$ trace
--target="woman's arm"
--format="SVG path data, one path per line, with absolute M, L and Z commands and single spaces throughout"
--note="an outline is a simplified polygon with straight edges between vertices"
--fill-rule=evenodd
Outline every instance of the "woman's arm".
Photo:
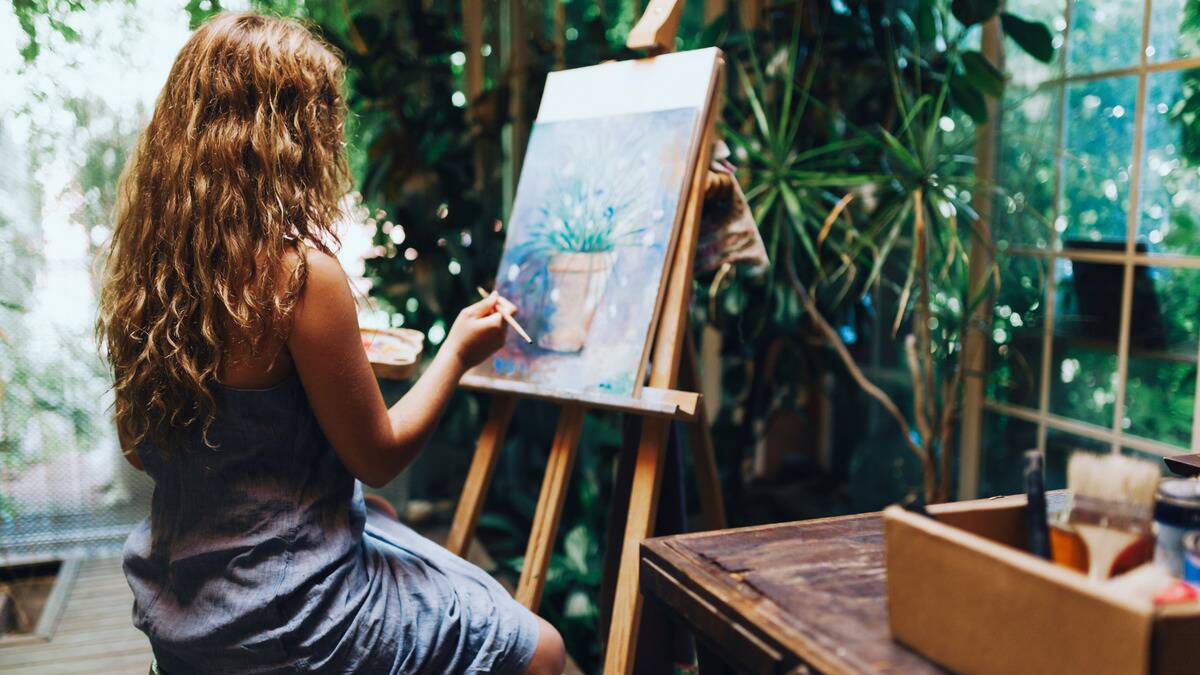
M 388 411 L 362 345 L 355 307 L 346 275 L 334 257 L 309 252 L 307 278 L 293 321 L 287 344 L 319 425 L 350 473 L 374 488 L 386 484 L 412 460 L 430 437 L 462 374 L 503 345 L 506 327 L 496 295 L 463 309 L 437 355 L 407 394 Z

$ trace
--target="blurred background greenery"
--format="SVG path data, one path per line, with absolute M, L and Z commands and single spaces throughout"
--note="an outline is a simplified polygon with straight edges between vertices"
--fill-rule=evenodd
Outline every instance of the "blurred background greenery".
M 1047 450 L 1050 487 L 1061 486 L 1065 455 L 1074 448 L 1158 455 L 1197 449 L 1194 423 L 1200 262 L 1193 205 L 1199 201 L 1197 0 L 1035 2 L 1027 0 L 825 0 L 809 2 L 687 0 L 676 47 L 720 46 L 730 58 L 720 127 L 773 263 L 762 275 L 735 269 L 696 278 L 693 317 L 715 411 L 712 429 L 732 525 L 872 510 L 912 494 L 933 498 L 1020 492 L 1020 452 L 1035 447 Z M 94 310 L 93 255 L 108 237 L 116 175 L 188 30 L 224 9 L 253 9 L 303 18 L 343 53 L 348 66 L 349 146 L 357 191 L 348 210 L 343 263 L 369 296 L 363 321 L 418 328 L 435 352 L 452 317 L 495 273 L 525 138 L 548 71 L 634 56 L 622 45 L 643 4 L 637 0 L 393 0 L 19 0 L 0 11 L 0 157 L 0 393 L 0 554 L 113 544 L 144 511 L 147 485 L 118 462 L 108 411 L 107 380 L 89 333 Z M 614 414 L 589 414 L 542 608 L 586 671 L 598 663 L 601 566 L 622 423 Z M 518 572 L 556 415 L 550 405 L 521 402 L 479 530 L 502 575 Z M 487 404 L 486 396 L 458 393 L 434 441 L 405 477 L 412 497 L 439 505 L 456 499 Z M 865 392 L 854 375 L 870 380 L 897 406 L 902 423 Z M 680 472 L 686 513 L 699 512 L 686 465 Z M 962 355 L 973 331 L 984 354 L 979 364 Z M 914 408 L 913 382 L 923 383 L 925 404 Z M 917 378 L 904 344 L 911 333 Z

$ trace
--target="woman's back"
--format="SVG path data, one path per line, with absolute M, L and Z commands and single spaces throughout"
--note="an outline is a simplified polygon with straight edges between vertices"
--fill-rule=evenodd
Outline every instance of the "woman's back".
M 150 638 L 159 665 L 165 673 L 336 672 L 392 673 L 523 672 L 535 651 L 539 633 L 536 617 L 521 608 L 487 574 L 401 525 L 365 508 L 360 488 L 320 431 L 298 377 L 290 377 L 272 388 L 256 390 L 219 387 L 217 416 L 208 433 L 216 448 L 197 446 L 164 454 L 146 446 L 138 451 L 156 486 L 150 516 L 126 540 L 124 568 L 135 597 L 134 621 Z
M 248 651 L 264 663 L 288 663 L 300 655 L 297 644 L 321 652 L 322 636 L 312 632 L 324 629 L 336 642 L 343 634 L 335 628 L 357 615 L 353 593 L 342 593 L 335 600 L 323 596 L 328 587 L 365 587 L 360 547 L 366 513 L 355 482 L 321 433 L 298 378 L 291 376 L 273 387 L 258 390 L 216 386 L 217 413 L 208 433 L 212 449 L 193 437 L 190 447 L 165 453 L 144 444 L 138 451 L 146 470 L 156 481 L 151 518 L 136 530 L 125 545 L 125 569 L 136 599 L 135 623 L 165 649 L 164 668 L 175 658 L 218 666 L 212 657 L 226 652 L 234 664 L 245 663 Z

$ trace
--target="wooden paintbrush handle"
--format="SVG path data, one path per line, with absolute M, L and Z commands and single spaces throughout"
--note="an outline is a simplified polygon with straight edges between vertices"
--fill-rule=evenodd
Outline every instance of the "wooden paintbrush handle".
M 1075 524 L 1075 530 L 1088 547 L 1088 574 L 1090 578 L 1098 580 L 1108 579 L 1111 575 L 1115 562 L 1126 549 L 1141 539 L 1142 535 L 1134 533 L 1086 524 Z

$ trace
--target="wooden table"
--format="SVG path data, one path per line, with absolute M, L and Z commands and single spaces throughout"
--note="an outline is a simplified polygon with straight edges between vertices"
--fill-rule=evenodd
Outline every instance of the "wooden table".
M 901 673 L 918 675 L 945 671 L 891 640 L 886 607 L 883 526 L 879 513 L 657 538 L 644 541 L 641 550 L 641 588 L 646 596 L 664 604 L 695 631 L 703 672 L 710 672 L 714 656 L 743 673 Z

